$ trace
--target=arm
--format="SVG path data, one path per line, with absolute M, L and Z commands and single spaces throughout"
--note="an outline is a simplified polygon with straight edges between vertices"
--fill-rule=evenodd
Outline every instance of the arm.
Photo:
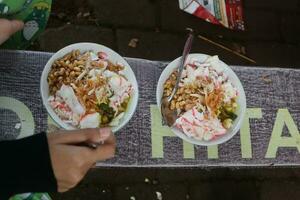
M 0 142 L 0 157 L 1 161 L 0 168 L 0 200 L 5 199 L 14 194 L 28 192 L 42 192 L 55 191 L 64 192 L 76 186 L 86 174 L 90 168 L 94 166 L 97 161 L 105 160 L 114 156 L 115 150 L 115 139 L 109 128 L 91 129 L 68 131 L 60 131 L 47 135 L 43 133 L 32 136 L 21 140 Z M 77 146 L 83 143 L 101 143 L 100 147 L 93 149 L 83 146 Z
M 115 152 L 115 139 L 109 128 L 101 129 L 90 129 L 70 131 L 59 131 L 56 133 L 46 135 L 45 133 L 38 134 L 24 139 L 13 141 L 4 141 L 0 142 L 0 199 L 6 199 L 14 194 L 26 192 L 36 192 L 55 191 L 64 192 L 77 185 L 91 167 L 98 161 L 107 159 L 113 157 Z M 23 21 L 0 19 L 0 45 L 13 34 L 23 28 Z M 92 149 L 86 147 L 78 146 L 78 144 L 87 143 L 99 143 L 103 143 L 100 148 Z
M 50 157 L 48 147 L 47 137 L 45 133 L 41 133 L 30 137 L 19 140 L 13 141 L 4 141 L 0 142 L 0 157 L 1 161 L 0 168 L 0 197 L 2 195 L 6 197 L 15 194 L 33 191 L 39 192 L 46 191 L 56 191 L 57 186 L 53 171 L 51 165 Z

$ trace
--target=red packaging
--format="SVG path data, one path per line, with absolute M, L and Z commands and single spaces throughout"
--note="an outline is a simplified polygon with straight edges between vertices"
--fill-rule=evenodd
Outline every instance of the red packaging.
M 180 9 L 184 10 L 184 11 L 194 15 L 207 21 L 214 24 L 221 25 L 228 28 L 235 30 L 245 30 L 244 24 L 243 13 L 242 0 L 179 0 Z

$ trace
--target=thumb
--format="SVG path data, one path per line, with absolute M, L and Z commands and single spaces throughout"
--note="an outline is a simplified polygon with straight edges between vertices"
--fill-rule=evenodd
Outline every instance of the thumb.
M 24 28 L 24 23 L 23 22 L 18 20 L 14 20 L 0 19 L 0 44 L 7 40 L 9 37 L 18 31 Z
M 24 23 L 22 21 L 18 20 L 14 20 L 10 21 L 10 29 L 9 31 L 10 35 L 11 35 L 22 29 L 23 29 L 24 25 Z
M 116 140 L 113 134 L 112 134 L 106 139 L 104 144 L 97 147 L 97 149 L 91 151 L 91 155 L 90 158 L 91 158 L 93 162 L 92 162 L 93 164 L 97 162 L 97 161 L 101 161 L 114 157 L 116 149 Z
M 100 143 L 108 139 L 112 132 L 110 128 L 95 128 L 93 129 L 82 129 L 70 131 L 59 131 L 55 138 L 56 138 L 56 143 L 65 144 L 75 144 L 84 142 L 91 143 Z

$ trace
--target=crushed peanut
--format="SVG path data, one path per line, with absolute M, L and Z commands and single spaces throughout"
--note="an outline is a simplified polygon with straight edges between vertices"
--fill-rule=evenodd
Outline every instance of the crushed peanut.
M 87 69 L 95 68 L 102 69 L 106 67 L 107 70 L 117 73 L 125 68 L 120 64 L 113 64 L 107 60 L 107 66 L 104 65 L 104 62 L 91 61 L 90 55 L 89 51 L 82 53 L 78 50 L 73 50 L 73 51 L 58 59 L 53 63 L 50 71 L 48 75 L 48 80 L 50 95 L 54 95 L 60 89 L 63 84 L 72 86 L 81 103 L 85 106 L 89 114 L 99 110 L 95 106 L 97 99 L 95 92 L 95 88 L 98 88 L 102 86 L 107 85 L 107 81 L 105 77 L 99 76 L 98 75 L 97 80 L 92 81 L 87 79 Z M 102 56 L 99 53 L 98 56 Z
M 205 98 L 201 95 L 196 96 L 199 92 L 198 91 L 198 86 L 196 85 L 187 85 L 185 86 L 179 87 L 172 101 L 171 100 L 170 108 L 171 110 L 178 109 L 185 111 L 189 110 L 195 106 L 199 103 L 203 103 Z M 164 85 L 164 94 L 163 92 L 164 97 L 166 97 L 170 96 L 174 87 L 176 82 L 177 72 L 178 71 L 174 71 L 167 80 Z

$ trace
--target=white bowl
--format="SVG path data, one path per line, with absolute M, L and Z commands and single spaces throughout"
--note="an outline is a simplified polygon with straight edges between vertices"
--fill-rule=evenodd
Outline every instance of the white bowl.
M 76 129 L 73 127 L 63 122 L 57 115 L 48 103 L 49 91 L 49 86 L 47 80 L 48 75 L 51 69 L 51 67 L 54 61 L 62 57 L 73 50 L 80 49 L 81 53 L 89 50 L 96 51 L 103 51 L 108 55 L 108 59 L 114 63 L 118 62 L 122 63 L 125 67 L 124 74 L 129 81 L 130 81 L 133 86 L 134 91 L 124 116 L 121 120 L 119 125 L 115 127 L 112 127 L 112 132 L 116 132 L 126 125 L 132 117 L 136 109 L 138 101 L 138 86 L 136 78 L 134 73 L 128 63 L 117 53 L 111 49 L 102 45 L 93 43 L 76 43 L 63 48 L 56 53 L 50 58 L 45 67 L 42 73 L 40 84 L 40 90 L 42 98 L 43 103 L 47 111 L 53 120 L 59 125 L 63 128 L 69 130 Z
M 242 124 L 246 110 L 246 99 L 244 90 L 242 85 L 239 79 L 229 66 L 224 63 L 225 62 L 220 61 L 220 65 L 225 68 L 224 72 L 229 78 L 233 84 L 237 89 L 239 93 L 238 100 L 237 99 L 238 108 L 236 113 L 238 117 L 234 120 L 233 125 L 230 129 L 227 130 L 226 134 L 215 139 L 210 141 L 202 141 L 189 137 L 183 133 L 178 129 L 173 127 L 171 129 L 177 136 L 186 141 L 190 143 L 203 146 L 207 146 L 220 144 L 225 142 L 232 138 L 236 134 L 240 128 Z M 161 101 L 163 94 L 163 86 L 166 81 L 175 69 L 179 67 L 181 56 L 173 61 L 165 68 L 160 77 L 158 83 L 156 93 L 157 104 L 160 110 Z M 189 54 L 188 60 L 195 58 L 197 58 L 197 60 L 204 61 L 207 59 L 208 55 L 202 54 Z

